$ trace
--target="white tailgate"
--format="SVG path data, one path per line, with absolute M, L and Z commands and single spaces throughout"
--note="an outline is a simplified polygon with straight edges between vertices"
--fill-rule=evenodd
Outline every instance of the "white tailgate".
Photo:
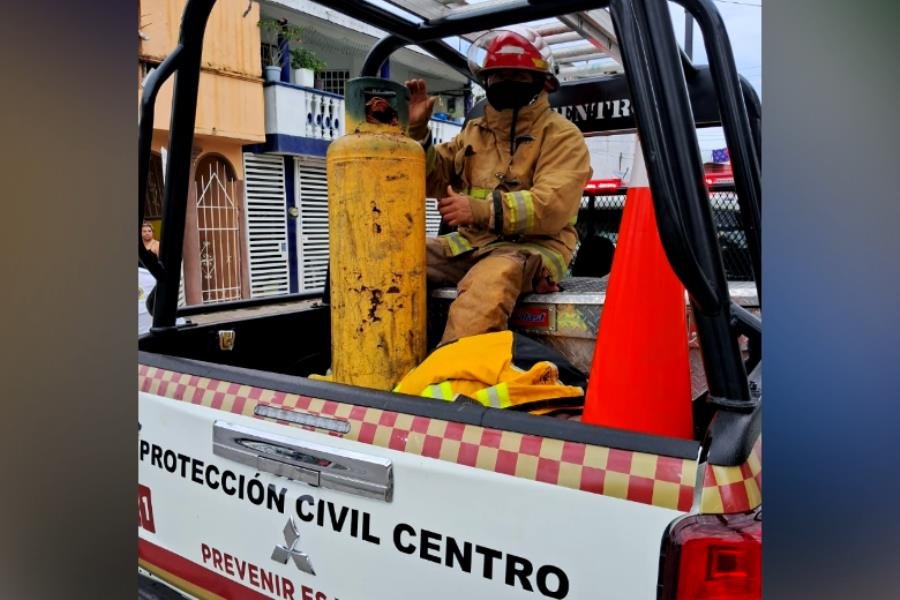
M 230 580 L 265 596 L 298 600 L 491 599 L 541 598 L 655 600 L 660 544 L 665 527 L 682 512 L 593 494 L 342 439 L 209 408 L 165 399 L 142 391 L 140 395 L 139 483 L 152 504 L 152 525 L 139 529 L 142 542 L 183 557 L 195 572 Z M 394 485 L 390 502 L 288 480 L 213 454 L 213 424 L 216 420 L 343 451 L 351 451 L 392 462 Z M 315 575 L 302 571 L 293 559 L 282 564 L 271 557 L 278 545 L 310 564 Z M 292 518 L 300 538 L 286 540 L 285 528 Z M 274 486 L 260 505 L 254 503 L 262 489 Z M 268 496 L 283 497 L 283 508 L 276 499 L 267 507 Z M 238 497 L 241 477 L 244 481 L 243 498 Z M 173 454 L 178 464 L 172 473 L 171 468 Z

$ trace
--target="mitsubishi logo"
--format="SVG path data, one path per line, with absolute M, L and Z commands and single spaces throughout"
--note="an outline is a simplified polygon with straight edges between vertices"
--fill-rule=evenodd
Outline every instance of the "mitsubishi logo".
M 282 564 L 286 564 L 291 557 L 298 569 L 309 574 L 315 575 L 315 572 L 307 554 L 299 549 L 295 548 L 300 540 L 300 532 L 291 516 L 283 529 L 285 545 L 276 545 L 270 558 Z

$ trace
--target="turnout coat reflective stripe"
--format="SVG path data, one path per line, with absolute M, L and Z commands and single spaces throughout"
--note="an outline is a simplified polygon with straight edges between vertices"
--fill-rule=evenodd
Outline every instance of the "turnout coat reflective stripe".
M 455 138 L 445 143 L 427 149 L 427 191 L 429 196 L 444 198 L 448 184 L 471 197 L 475 224 L 460 227 L 457 234 L 446 241 L 448 254 L 455 255 L 472 250 L 483 254 L 502 244 L 523 244 L 525 249 L 540 254 L 555 281 L 562 280 L 578 241 L 574 225 L 585 185 L 591 176 L 590 157 L 581 132 L 565 118 L 551 109 L 546 92 L 542 92 L 533 103 L 519 110 L 515 120 L 515 133 L 511 136 L 513 110 L 497 111 L 487 105 L 484 116 L 471 120 Z

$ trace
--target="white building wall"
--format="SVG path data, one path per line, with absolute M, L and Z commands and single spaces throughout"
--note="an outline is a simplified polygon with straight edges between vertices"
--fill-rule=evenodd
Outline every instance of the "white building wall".
M 591 165 L 593 169 L 592 179 L 611 179 L 616 178 L 627 180 L 634 156 L 635 145 L 637 141 L 637 134 L 624 134 L 622 135 L 598 136 L 586 138 L 586 142 L 591 155 Z

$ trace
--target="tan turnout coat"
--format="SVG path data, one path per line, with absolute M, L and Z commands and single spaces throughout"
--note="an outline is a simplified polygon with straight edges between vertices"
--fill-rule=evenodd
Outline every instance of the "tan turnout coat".
M 543 91 L 533 103 L 519 110 L 515 128 L 516 153 L 510 153 L 512 110 L 497 111 L 487 104 L 483 117 L 472 119 L 453 140 L 427 148 L 427 190 L 429 197 L 445 197 L 447 185 L 471 197 L 475 224 L 459 227 L 457 232 L 443 236 L 448 254 L 457 255 L 474 250 L 476 255 L 486 253 L 499 246 L 512 244 L 541 256 L 544 265 L 557 283 L 564 276 L 577 244 L 577 234 L 574 227 L 584 188 L 591 175 L 590 156 L 582 135 L 575 125 L 550 108 L 547 94 Z

